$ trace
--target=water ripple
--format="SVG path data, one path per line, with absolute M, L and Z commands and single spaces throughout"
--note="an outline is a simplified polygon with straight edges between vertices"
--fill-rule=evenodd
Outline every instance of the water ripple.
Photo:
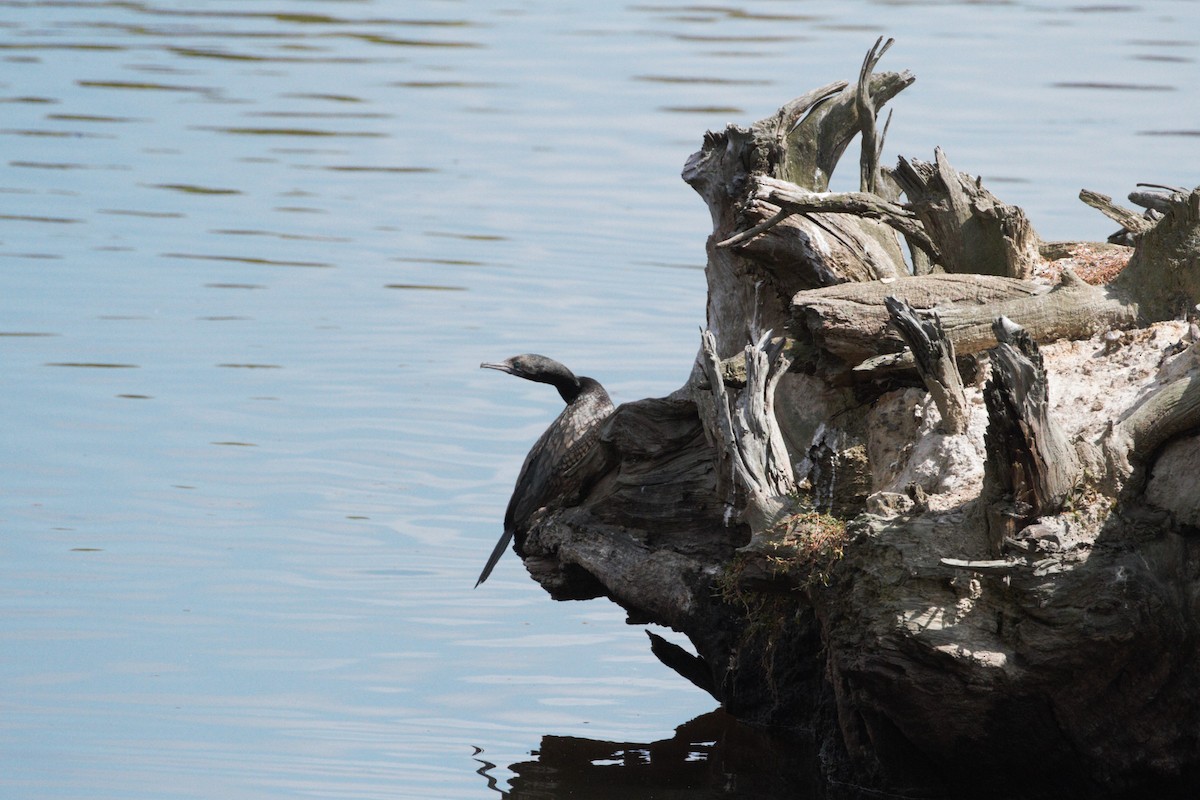
M 121 90 L 126 91 L 149 92 L 196 93 L 208 95 L 214 95 L 218 93 L 214 87 L 159 83 L 155 82 L 145 82 L 110 80 L 88 80 L 82 79 L 76 81 L 77 85 L 87 88 Z
M 1144 91 L 1159 92 L 1176 91 L 1176 87 L 1170 85 L 1154 84 L 1147 84 L 1119 82 L 1083 81 L 1062 81 L 1048 84 L 1053 88 L 1123 91 Z
M 30 215 L 0 214 L 0 220 L 23 222 L 45 223 L 54 224 L 77 224 L 82 223 L 86 220 L 76 218 Z
M 99 362 L 48 362 L 44 366 L 78 368 L 111 369 L 132 369 L 139 367 L 135 364 Z
M 336 131 L 323 129 L 307 128 L 233 126 L 192 126 L 196 130 L 204 130 L 239 136 L 286 137 L 311 137 L 315 138 L 336 137 L 363 138 L 381 138 L 389 135 L 383 132 L 355 131 Z
M 241 194 L 240 190 L 216 187 L 209 187 L 191 184 L 169 183 L 171 184 L 150 184 L 151 188 L 161 189 L 195 195 L 234 195 Z
M 325 262 L 292 261 L 244 256 L 167 252 L 159 255 L 166 258 L 207 261 L 240 263 L 258 266 L 273 266 L 311 268 L 331 268 L 333 264 Z
M 1143 136 L 1168 137 L 1200 137 L 1200 129 L 1182 129 L 1178 130 L 1152 130 L 1138 131 L 1138 135 Z
M 389 284 L 385 284 L 384 288 L 390 289 L 409 290 L 444 291 L 467 291 L 467 287 L 463 286 L 436 285 L 430 284 L 410 284 L 393 283 Z

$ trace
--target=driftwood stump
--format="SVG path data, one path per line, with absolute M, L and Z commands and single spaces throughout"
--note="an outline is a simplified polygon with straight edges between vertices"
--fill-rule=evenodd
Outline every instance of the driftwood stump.
M 914 80 L 912 74 L 874 71 L 887 46 L 876 42 L 855 81 L 833 83 L 806 93 L 763 121 L 707 134 L 682 171 L 711 211 L 706 332 L 691 378 L 671 397 L 624 404 L 602 424 L 588 496 L 534 513 L 523 554 L 531 575 L 559 599 L 606 596 L 627 610 L 631 622 L 656 622 L 686 634 L 696 652 L 651 637 L 655 654 L 743 720 L 813 732 L 833 785 L 959 797 L 963 786 L 982 796 L 1103 796 L 1200 775 L 1200 419 L 1200 190 L 1140 193 L 1147 215 L 1109 210 L 1134 248 L 1127 268 L 1112 282 L 1092 286 L 1068 269 L 1046 281 L 1044 256 L 1081 259 L 1110 245 L 1041 243 L 1021 209 L 1003 203 L 937 151 L 933 164 L 903 159 L 894 170 L 880 168 L 879 110 Z M 829 176 L 856 135 L 861 135 L 860 192 L 828 193 Z
M 1039 238 L 1022 210 L 999 200 L 984 188 L 981 181 L 952 168 L 942 150 L 937 148 L 934 163 L 902 159 L 891 175 L 907 197 L 924 227 L 942 255 L 942 265 L 946 272 L 996 275 L 1015 278 L 1029 278 L 1040 259 Z

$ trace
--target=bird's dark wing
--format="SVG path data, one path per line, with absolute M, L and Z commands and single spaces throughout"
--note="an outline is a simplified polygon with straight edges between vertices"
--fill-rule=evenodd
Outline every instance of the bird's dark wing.
M 559 415 L 532 447 L 522 467 L 506 513 L 505 529 L 523 529 L 532 515 L 554 498 L 564 494 L 572 495 L 574 486 L 580 479 L 575 470 L 599 441 L 600 422 L 612 412 L 613 406 L 604 390 L 595 384 L 596 390 L 582 395 Z
M 576 400 L 569 404 L 542 434 L 529 452 L 522 466 L 506 511 L 503 533 L 482 572 L 476 586 L 486 580 L 518 530 L 524 530 L 533 514 L 553 499 L 565 494 L 574 494 L 574 485 L 582 482 L 576 469 L 599 440 L 599 423 L 612 412 L 613 406 L 607 394 L 599 384 L 584 377 L 585 390 Z

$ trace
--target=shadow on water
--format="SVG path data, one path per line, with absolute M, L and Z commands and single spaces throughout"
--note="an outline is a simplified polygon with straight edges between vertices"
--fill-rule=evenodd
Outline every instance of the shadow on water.
M 755 798 L 766 800 L 789 798 L 848 798 L 856 796 L 852 787 L 836 790 L 821 775 L 816 746 L 809 740 L 779 737 L 741 723 L 720 709 L 697 717 L 677 728 L 673 737 L 650 743 L 616 742 L 565 736 L 544 736 L 534 759 L 513 764 L 510 790 L 504 792 L 490 772 L 496 766 L 476 756 L 490 788 L 506 798 L 591 798 L 595 800 L 685 798 Z

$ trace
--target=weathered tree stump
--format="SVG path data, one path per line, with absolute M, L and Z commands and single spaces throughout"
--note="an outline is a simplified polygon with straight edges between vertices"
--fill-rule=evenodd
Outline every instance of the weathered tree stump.
M 809 731 L 821 741 L 824 767 L 837 784 L 928 796 L 1023 796 L 1103 796 L 1200 775 L 1200 444 L 1200 329 L 1190 320 L 1200 299 L 1200 189 L 1140 197 L 1162 216 L 1122 216 L 1135 250 L 1126 269 L 1108 285 L 1088 285 L 1068 270 L 1054 287 L 1030 277 L 1042 254 L 1104 250 L 1042 244 L 1021 210 L 1003 203 L 937 153 L 934 164 L 903 160 L 893 171 L 879 169 L 878 109 L 914 80 L 910 74 L 873 72 L 887 45 L 876 42 L 854 84 L 835 82 L 802 96 L 756 124 L 707 134 L 682 173 L 710 207 L 707 327 L 689 382 L 669 398 L 626 403 L 602 423 L 587 496 L 533 513 L 522 552 L 532 576 L 560 599 L 606 596 L 626 609 L 632 622 L 656 622 L 686 634 L 696 654 L 652 638 L 660 658 L 745 721 Z M 863 134 L 859 193 L 826 192 L 837 161 L 857 134 Z M 926 257 L 906 265 L 901 239 Z
M 1150 227 L 1136 233 L 1135 249 L 1128 266 L 1114 282 L 1114 290 L 1136 299 L 1143 317 L 1149 321 L 1181 317 L 1193 312 L 1200 293 L 1200 188 L 1190 192 L 1173 194 L 1165 200 L 1163 216 Z
M 718 244 L 778 213 L 755 207 L 745 191 L 753 179 L 767 177 L 785 181 L 808 193 L 825 193 L 835 165 L 860 129 L 858 87 L 839 81 L 808 93 L 783 106 L 778 113 L 747 128 L 731 125 L 722 132 L 705 134 L 702 149 L 688 159 L 681 176 L 704 198 L 712 216 L 715 232 L 709 237 L 707 276 L 710 292 L 707 324 L 714 336 L 720 358 L 740 351 L 747 341 L 747 320 L 757 318 L 764 329 L 783 330 L 790 316 L 788 305 L 793 294 L 799 289 L 892 274 L 901 260 L 899 245 L 887 228 L 870 220 L 842 215 L 804 217 L 770 247 L 774 262 L 794 265 L 784 272 L 742 254 L 744 247 L 718 248 Z M 866 82 L 872 107 L 878 108 L 914 81 L 910 73 L 873 73 Z

